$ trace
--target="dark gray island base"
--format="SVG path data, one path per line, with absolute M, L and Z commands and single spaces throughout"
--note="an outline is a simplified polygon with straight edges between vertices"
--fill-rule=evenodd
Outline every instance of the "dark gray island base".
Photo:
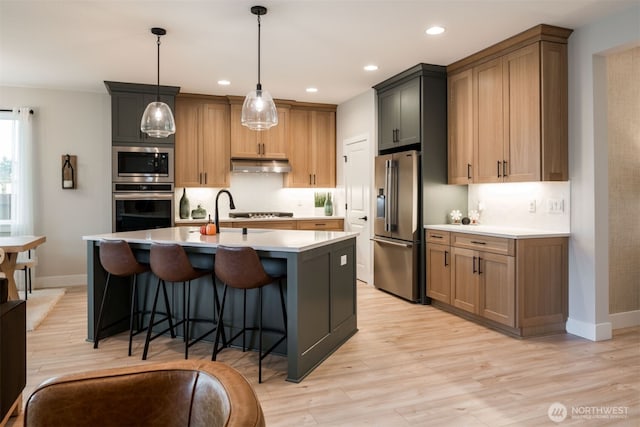
M 194 266 L 213 269 L 217 244 L 232 246 L 250 246 L 256 249 L 268 274 L 286 273 L 285 287 L 287 314 L 287 339 L 273 351 L 287 357 L 287 381 L 299 382 L 357 331 L 356 294 L 356 233 L 249 229 L 248 235 L 242 236 L 239 229 L 224 229 L 216 236 L 200 236 L 195 227 L 177 227 L 163 229 L 84 236 L 87 242 L 88 306 L 88 340 L 93 342 L 95 334 L 94 327 L 104 290 L 106 275 L 99 261 L 100 239 L 120 239 L 128 241 L 138 259 L 148 263 L 150 243 L 176 243 L 183 246 Z M 129 322 L 130 280 L 113 278 L 106 304 L 103 325 L 110 325 L 101 334 L 101 338 L 128 330 Z M 211 319 L 214 314 L 214 301 L 211 277 L 207 276 L 191 282 L 191 318 Z M 264 348 L 268 348 L 277 338 L 278 334 L 270 334 L 267 330 L 283 330 L 277 285 L 264 288 Z M 224 316 L 225 334 L 229 337 L 240 328 L 242 324 L 242 291 L 230 289 Z M 148 272 L 138 277 L 138 297 L 149 311 L 157 278 Z M 182 318 L 183 284 L 168 285 L 170 302 L 174 317 Z M 247 325 L 254 325 L 258 292 L 247 293 Z M 198 336 L 212 327 L 209 323 L 196 324 L 192 337 Z M 257 349 L 257 333 L 247 332 L 247 343 L 250 348 Z M 218 292 L 222 296 L 222 284 L 216 281 Z M 232 345 L 241 347 L 241 336 Z M 153 342 L 148 357 L 153 360 Z M 204 339 L 212 342 L 215 336 L 211 335 Z M 141 333 L 134 341 L 145 339 Z M 181 336 L 182 326 L 175 331 Z M 166 324 L 157 325 L 161 330 Z

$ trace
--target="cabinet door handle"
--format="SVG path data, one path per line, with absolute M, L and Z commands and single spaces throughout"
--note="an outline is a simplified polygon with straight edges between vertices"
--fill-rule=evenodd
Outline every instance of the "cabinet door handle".
M 473 273 L 475 274 L 477 272 L 476 267 L 476 258 L 474 255 L 473 260 Z
M 309 185 L 313 184 L 312 183 L 312 176 L 313 175 L 309 174 Z
M 202 174 L 200 171 L 199 176 L 199 184 L 202 184 Z
M 448 255 L 449 253 L 450 252 L 446 251 L 444 253 L 444 266 L 447 267 L 449 265 L 447 259 L 448 259 Z
M 501 176 L 501 161 L 497 161 L 497 177 L 500 178 Z
M 313 184 L 316 185 L 316 174 L 313 174 Z
M 503 177 L 507 177 L 507 162 L 505 159 L 503 162 Z
M 478 274 L 482 274 L 482 272 L 481 268 L 482 258 L 480 257 L 478 257 Z
M 436 235 L 430 235 L 429 237 L 431 238 L 442 239 L 443 237 L 444 236 Z
M 470 181 L 471 177 L 471 165 L 469 162 L 467 165 L 467 177 Z
M 204 184 L 207 184 L 208 183 L 207 180 L 208 182 L 207 177 L 207 172 L 205 172 L 204 175 Z
M 480 241 L 471 241 L 472 244 L 486 245 L 486 242 Z

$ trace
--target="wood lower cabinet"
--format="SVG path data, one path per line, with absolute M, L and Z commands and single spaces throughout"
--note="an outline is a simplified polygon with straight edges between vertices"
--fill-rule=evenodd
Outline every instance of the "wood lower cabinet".
M 229 105 L 224 98 L 201 95 L 179 95 L 176 100 L 176 110 L 175 185 L 179 187 L 226 187 L 230 186 Z
M 303 220 L 289 219 L 261 221 L 257 220 L 245 221 L 221 221 L 219 226 L 227 228 L 255 228 L 274 229 L 297 230 L 314 230 L 337 231 L 344 231 L 344 220 L 340 218 L 332 219 L 307 219 Z M 177 223 L 176 226 L 198 226 L 208 223 L 204 220 L 201 222 Z
M 449 304 L 451 303 L 451 279 L 452 275 L 451 268 L 450 232 L 427 230 L 426 235 L 426 282 L 427 280 L 426 295 L 429 297 L 443 302 Z
M 297 230 L 320 230 L 343 231 L 344 229 L 344 219 L 322 219 L 320 220 L 314 219 L 312 220 L 297 220 Z
M 426 229 L 426 291 L 433 305 L 495 328 L 512 335 L 527 336 L 564 332 L 568 311 L 568 239 L 564 237 L 516 239 L 492 237 L 466 233 L 452 233 Z M 433 235 L 445 236 L 435 241 Z M 447 253 L 451 254 L 448 262 Z

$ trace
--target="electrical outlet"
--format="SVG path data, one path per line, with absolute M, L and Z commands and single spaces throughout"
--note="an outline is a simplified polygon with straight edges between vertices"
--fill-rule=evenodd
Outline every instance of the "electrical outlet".
M 534 199 L 529 201 L 529 206 L 528 211 L 531 213 L 535 213 L 536 211 L 536 200 Z
M 553 214 L 560 214 L 564 212 L 564 200 L 562 199 L 548 199 L 547 202 L 547 212 Z

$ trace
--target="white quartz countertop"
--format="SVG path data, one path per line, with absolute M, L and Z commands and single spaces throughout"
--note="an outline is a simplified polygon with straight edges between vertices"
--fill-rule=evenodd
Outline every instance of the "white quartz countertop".
M 571 232 L 566 232 L 540 229 L 509 227 L 490 225 L 467 225 L 444 224 L 440 225 L 424 225 L 425 229 L 430 229 L 444 231 L 465 233 L 488 236 L 508 238 L 518 239 L 537 238 L 564 237 L 569 237 Z
M 345 217 L 337 216 L 296 216 L 294 217 L 269 217 L 261 218 L 257 217 L 253 218 L 231 218 L 227 217 L 218 219 L 222 222 L 235 222 L 278 221 L 305 220 L 343 220 Z M 175 221 L 176 224 L 181 224 L 198 223 L 207 222 L 208 218 L 198 219 L 182 219 L 176 218 Z M 213 215 L 212 220 L 213 222 Z
M 219 245 L 236 246 L 250 246 L 257 250 L 288 252 L 301 252 L 356 237 L 358 233 L 354 232 L 322 231 L 288 230 L 254 229 L 248 228 L 247 234 L 243 236 L 241 228 L 221 228 L 220 232 L 215 235 L 201 235 L 198 227 L 181 226 L 177 227 L 82 236 L 83 240 L 94 241 L 105 239 L 121 239 L 131 243 L 149 244 L 153 242 L 160 243 L 176 243 L 183 246 L 200 247 L 210 247 L 214 248 Z

